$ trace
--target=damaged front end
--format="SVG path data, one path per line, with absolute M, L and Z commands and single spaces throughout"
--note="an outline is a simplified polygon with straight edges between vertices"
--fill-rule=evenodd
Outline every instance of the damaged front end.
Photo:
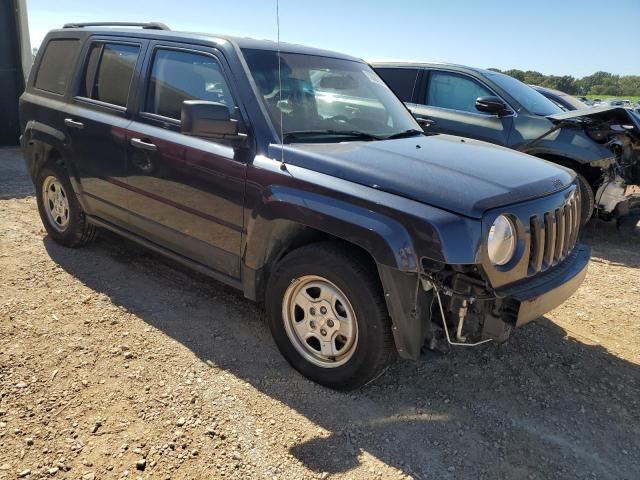
M 500 288 L 492 288 L 480 270 L 473 266 L 450 266 L 437 273 L 425 274 L 421 277 L 421 284 L 425 293 L 431 300 L 430 318 L 431 323 L 426 340 L 426 346 L 430 349 L 446 350 L 451 346 L 476 346 L 490 341 L 505 342 L 515 327 L 519 327 L 541 316 L 560 305 L 570 297 L 585 279 L 590 253 L 589 246 L 577 245 L 570 253 L 551 269 L 528 279 Z
M 600 218 L 607 220 L 640 215 L 640 116 L 629 108 L 605 106 L 567 112 L 546 117 L 555 124 L 554 129 L 570 125 L 581 127 L 591 140 L 605 147 L 613 153 L 612 157 L 590 162 L 589 166 L 595 169 L 599 169 L 601 174 L 592 183 L 594 194 L 596 213 Z
M 385 298 L 393 324 L 394 339 L 400 356 L 404 358 L 418 358 L 421 347 L 446 351 L 451 345 L 476 346 L 489 341 L 505 342 L 513 329 L 528 323 L 560 305 L 573 294 L 584 280 L 591 252 L 589 247 L 578 242 L 581 198 L 576 183 L 553 195 L 487 211 L 481 221 L 481 240 L 476 248 L 474 264 L 453 264 L 425 257 L 420 258 L 418 272 L 405 272 L 390 266 L 377 265 L 385 289 Z M 496 237 L 501 237 L 494 228 L 498 217 L 508 217 L 513 227 L 508 238 L 514 240 L 512 253 L 508 260 L 498 261 L 491 254 L 489 246 Z

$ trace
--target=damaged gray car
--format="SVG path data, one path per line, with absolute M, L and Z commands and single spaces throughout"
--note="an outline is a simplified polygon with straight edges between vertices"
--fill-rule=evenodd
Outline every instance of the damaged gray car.
M 586 223 L 593 214 L 608 221 L 616 219 L 620 227 L 634 229 L 640 216 L 640 117 L 630 109 L 616 106 L 606 106 L 566 112 L 550 100 L 529 86 L 512 77 L 493 71 L 441 63 L 371 62 L 377 72 L 405 103 L 427 132 L 452 134 L 481 140 L 515 149 L 572 169 L 578 173 L 582 194 L 582 223 Z

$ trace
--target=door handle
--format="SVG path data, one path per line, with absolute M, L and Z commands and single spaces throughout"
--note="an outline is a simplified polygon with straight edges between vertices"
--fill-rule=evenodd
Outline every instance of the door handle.
M 132 138 L 130 141 L 131 145 L 136 148 L 143 149 L 149 151 L 156 151 L 158 147 L 154 144 L 149 142 L 146 142 L 138 138 Z
M 64 124 L 70 127 L 75 128 L 81 129 L 84 128 L 84 124 L 81 122 L 76 121 L 70 118 L 65 118 L 64 120 Z
M 428 117 L 420 116 L 416 116 L 415 118 L 418 123 L 423 127 L 429 127 L 436 124 L 436 121 Z

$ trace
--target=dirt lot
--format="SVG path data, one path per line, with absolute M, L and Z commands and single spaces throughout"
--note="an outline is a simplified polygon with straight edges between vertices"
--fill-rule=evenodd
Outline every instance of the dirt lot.
M 399 362 L 371 386 L 352 394 L 335 393 L 307 381 L 290 368 L 278 353 L 262 320 L 262 311 L 232 290 L 190 272 L 113 235 L 103 234 L 95 244 L 72 252 L 47 239 L 38 217 L 32 190 L 16 150 L 3 149 L 0 158 L 0 478 L 276 478 L 557 479 L 639 479 L 640 470 L 640 243 L 621 240 L 612 226 L 595 221 L 584 235 L 595 251 L 586 282 L 568 303 L 517 332 L 506 345 L 456 350 L 445 356 L 429 354 L 417 362 Z

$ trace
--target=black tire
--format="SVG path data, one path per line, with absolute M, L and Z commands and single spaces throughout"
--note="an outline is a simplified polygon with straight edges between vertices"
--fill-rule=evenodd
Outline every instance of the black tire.
M 97 228 L 88 222 L 85 214 L 80 205 L 74 192 L 66 169 L 61 165 L 52 161 L 48 163 L 39 171 L 35 183 L 38 208 L 41 219 L 46 230 L 49 236 L 58 243 L 67 247 L 79 247 L 93 240 L 97 234 Z M 56 227 L 47 212 L 43 190 L 45 182 L 50 177 L 54 177 L 62 185 L 64 194 L 68 203 L 68 223 L 63 227 Z
M 581 224 L 582 226 L 586 225 L 591 218 L 595 207 L 595 199 L 593 190 L 589 183 L 585 177 L 578 173 L 577 174 L 578 184 L 580 189 L 581 199 Z
M 336 390 L 350 390 L 363 386 L 377 377 L 394 361 L 396 353 L 391 330 L 391 323 L 386 307 L 381 286 L 374 267 L 365 255 L 334 242 L 324 242 L 301 247 L 290 253 L 278 263 L 268 282 L 266 294 L 266 310 L 269 327 L 280 352 L 291 365 L 310 380 Z M 345 295 L 355 314 L 357 326 L 357 340 L 350 358 L 344 364 L 330 368 L 319 366 L 306 359 L 292 342 L 286 331 L 283 304 L 286 292 L 296 279 L 311 275 L 321 277 L 331 282 Z

